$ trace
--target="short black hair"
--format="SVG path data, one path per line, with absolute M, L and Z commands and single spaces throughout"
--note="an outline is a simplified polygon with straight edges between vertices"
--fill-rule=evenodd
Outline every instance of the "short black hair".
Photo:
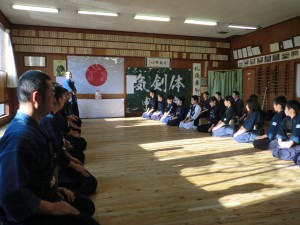
M 204 94 L 207 94 L 205 95 L 209 96 L 209 92 L 207 91 L 205 91 Z
M 167 98 L 167 99 L 172 100 L 174 100 L 174 96 L 173 95 L 169 95 Z
M 235 102 L 234 98 L 231 96 L 227 96 L 226 95 L 225 100 L 228 101 L 232 104 L 236 103 Z
M 288 109 L 292 109 L 294 110 L 296 114 L 298 114 L 300 106 L 299 107 L 299 102 L 296 100 L 290 100 L 286 102 L 286 106 Z
M 274 104 L 279 105 L 277 104 L 281 105 L 281 108 L 284 109 L 286 104 L 286 100 L 285 96 L 278 96 L 274 98 L 273 103 Z
M 43 102 L 45 101 L 45 97 L 48 86 L 47 85 L 47 80 L 51 81 L 50 77 L 45 73 L 41 71 L 37 70 L 30 70 L 28 71 L 27 71 L 21 75 L 18 82 L 17 93 L 19 103 L 25 103 L 30 101 L 31 95 L 34 91 L 39 91 L 41 94 Z
M 216 97 L 212 96 L 214 97 L 210 97 L 209 100 L 209 102 L 216 101 L 214 102 L 218 102 Z
M 185 98 L 184 97 L 180 97 L 179 99 L 183 104 L 185 102 Z
M 154 93 L 155 96 L 156 92 L 153 88 L 151 91 L 150 89 L 150 93 Z
M 197 95 L 193 95 L 192 98 L 193 99 L 198 102 L 198 98 L 199 99 Z
M 237 91 L 235 91 L 231 92 L 238 96 L 241 94 Z
M 220 96 L 221 96 L 221 92 L 215 92 L 215 94 L 219 95 Z

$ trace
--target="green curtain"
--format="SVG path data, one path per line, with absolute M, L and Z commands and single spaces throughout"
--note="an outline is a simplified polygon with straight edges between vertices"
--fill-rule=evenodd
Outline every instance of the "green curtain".
M 241 97 L 242 95 L 242 70 L 240 69 L 238 70 L 218 71 L 208 71 L 208 91 L 210 94 L 210 96 L 214 96 L 215 92 L 220 91 L 223 99 L 226 96 L 231 95 L 233 91 L 239 91 Z

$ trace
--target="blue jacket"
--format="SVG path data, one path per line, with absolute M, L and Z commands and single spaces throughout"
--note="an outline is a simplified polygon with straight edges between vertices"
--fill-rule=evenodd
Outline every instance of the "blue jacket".
M 57 170 L 56 155 L 52 144 L 46 132 L 35 120 L 19 111 L 18 111 L 15 117 L 10 124 L 0 142 L 0 209 L 1 215 L 11 222 L 19 222 L 34 214 L 40 204 L 41 199 L 52 202 L 58 201 L 57 190 Z

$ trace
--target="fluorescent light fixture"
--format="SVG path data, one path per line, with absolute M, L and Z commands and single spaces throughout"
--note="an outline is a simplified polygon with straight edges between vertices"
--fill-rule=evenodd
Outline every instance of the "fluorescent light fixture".
M 145 20 L 158 21 L 169 22 L 170 20 L 170 18 L 164 17 L 147 16 L 145 16 L 141 15 L 137 15 L 133 18 L 136 19 Z
M 58 13 L 58 9 L 57 8 L 53 8 L 39 7 L 31 6 L 17 5 L 13 5 L 11 6 L 15 9 L 24 10 L 32 11 L 45 12 L 54 13 Z
M 183 22 L 185 23 L 194 24 L 202 25 L 215 26 L 217 25 L 217 22 L 210 21 L 206 21 L 196 20 L 187 19 Z
M 101 12 L 93 11 L 84 11 L 80 10 L 79 12 L 78 10 L 78 14 L 84 14 L 93 15 L 108 16 L 115 16 L 115 17 L 119 15 L 116 13 Z
M 250 26 L 236 25 L 229 25 L 228 27 L 232 28 L 245 29 L 250 29 L 255 30 L 258 28 L 254 26 Z

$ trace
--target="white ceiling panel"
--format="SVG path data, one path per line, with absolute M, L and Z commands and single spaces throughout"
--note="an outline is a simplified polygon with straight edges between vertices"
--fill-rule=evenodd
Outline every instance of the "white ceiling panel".
M 300 16 L 300 0 L 213 0 L 140 0 L 112 0 L 108 1 L 86 0 L 1 0 L 0 9 L 9 20 L 14 24 L 79 28 L 136 32 L 180 35 L 221 38 L 225 38 L 235 35 L 242 35 L 253 31 L 249 30 L 240 30 L 226 27 L 230 24 L 252 25 L 263 28 L 295 17 Z M 50 7 L 56 7 L 60 9 L 58 14 L 31 12 L 12 9 L 12 4 L 17 4 Z M 133 17 L 137 14 L 171 17 L 171 22 L 161 22 L 134 20 Z M 116 12 L 120 15 L 117 17 L 109 17 L 89 15 L 78 15 L 77 10 L 89 10 L 109 12 Z M 213 27 L 198 25 L 184 24 L 185 19 L 211 20 L 215 21 L 219 24 Z M 229 32 L 225 34 L 220 34 L 221 31 Z

